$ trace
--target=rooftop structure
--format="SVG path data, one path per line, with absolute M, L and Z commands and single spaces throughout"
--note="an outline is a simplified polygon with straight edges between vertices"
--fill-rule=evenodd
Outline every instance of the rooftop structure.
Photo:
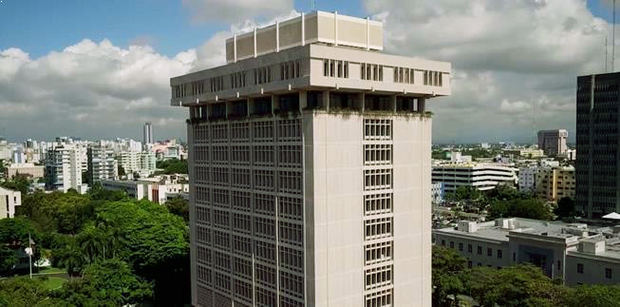
M 519 218 L 502 218 L 494 221 L 481 223 L 462 221 L 454 228 L 434 229 L 433 233 L 436 244 L 452 248 L 468 259 L 468 266 L 476 266 L 504 267 L 523 262 L 531 263 L 542 268 L 544 273 L 550 277 L 563 279 L 567 284 L 590 283 L 612 284 L 620 281 L 620 226 L 612 227 L 594 227 L 581 223 L 572 223 L 552 222 Z
M 192 303 L 197 306 L 253 305 L 338 306 L 431 306 L 431 183 L 430 176 L 431 120 L 425 104 L 430 97 L 450 95 L 450 63 L 398 56 L 382 53 L 382 26 L 380 22 L 322 12 L 314 12 L 227 39 L 227 65 L 171 78 L 171 105 L 189 107 L 188 132 L 189 149 Z

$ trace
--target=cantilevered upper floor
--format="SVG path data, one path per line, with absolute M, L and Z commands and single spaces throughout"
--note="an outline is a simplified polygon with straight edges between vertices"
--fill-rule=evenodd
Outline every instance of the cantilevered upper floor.
M 229 101 L 269 95 L 280 95 L 308 90 L 395 95 L 423 98 L 450 95 L 451 63 L 381 53 L 383 46 L 382 26 L 381 22 L 322 12 L 314 12 L 228 39 L 226 45 L 228 64 L 176 77 L 171 79 L 171 106 L 182 106 Z

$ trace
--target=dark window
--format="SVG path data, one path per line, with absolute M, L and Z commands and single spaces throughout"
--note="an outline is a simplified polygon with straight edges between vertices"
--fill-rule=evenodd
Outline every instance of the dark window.
M 471 253 L 472 253 L 472 251 L 473 249 L 471 244 L 468 244 L 468 252 Z
M 502 255 L 502 250 L 499 250 L 498 248 L 497 253 L 497 257 L 498 259 L 502 259 L 503 253 Z
M 450 241 L 450 248 L 454 248 L 454 242 L 452 241 Z
M 441 243 L 442 247 L 443 246 L 447 245 L 445 244 L 445 240 L 442 240 Z
M 477 246 L 477 254 L 481 255 L 482 253 L 482 247 L 481 246 Z
M 612 269 L 610 268 L 605 268 L 605 278 L 610 279 L 612 278 Z
M 458 246 L 459 251 L 463 251 L 463 243 L 459 243 Z
M 487 256 L 492 256 L 492 248 L 487 248 Z
M 579 263 L 577 265 L 577 273 L 583 274 L 584 268 L 583 264 Z

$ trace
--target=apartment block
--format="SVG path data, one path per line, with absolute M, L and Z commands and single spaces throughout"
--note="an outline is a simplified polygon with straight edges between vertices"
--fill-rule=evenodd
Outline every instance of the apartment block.
M 383 30 L 381 22 L 322 12 L 313 12 L 230 38 L 226 42 L 227 65 L 171 78 L 171 105 L 189 107 L 188 132 L 189 149 L 192 304 L 200 306 L 431 306 L 431 119 L 425 105 L 428 99 L 450 94 L 451 64 L 382 53 Z
M 115 153 L 112 147 L 100 144 L 96 144 L 88 147 L 87 151 L 88 167 L 90 179 L 89 177 L 90 183 L 98 182 L 102 180 L 111 180 L 118 179 L 118 163 L 115 158 Z
M 541 168 L 537 175 L 537 182 L 536 189 L 538 196 L 551 202 L 556 202 L 565 197 L 574 198 L 575 196 L 575 168 L 571 166 L 563 166 L 563 167 Z
M 82 154 L 86 151 L 81 146 L 70 144 L 62 144 L 48 150 L 46 157 L 45 166 L 46 188 L 52 190 L 58 190 L 66 192 L 70 189 L 74 189 L 81 192 L 85 189 L 82 186 L 82 174 L 84 165 L 88 162 L 82 160 L 86 157 Z

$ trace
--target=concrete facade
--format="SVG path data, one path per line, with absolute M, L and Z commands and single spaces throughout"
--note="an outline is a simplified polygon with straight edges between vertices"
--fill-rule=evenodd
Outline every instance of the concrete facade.
M 46 184 L 46 188 L 52 190 L 59 190 L 65 192 L 72 188 L 79 191 L 83 191 L 82 184 L 82 175 L 83 167 L 87 165 L 86 156 L 86 150 L 80 146 L 69 144 L 63 144 L 48 150 L 46 157 L 45 168 Z
M 556 202 L 565 197 L 574 198 L 575 196 L 575 169 L 571 166 L 562 167 L 542 168 L 539 172 L 537 176 L 538 177 L 536 187 L 536 191 L 539 196 L 544 199 L 551 202 Z
M 620 227 L 590 227 L 585 224 L 571 224 L 533 220 L 520 218 L 506 218 L 482 223 L 460 221 L 457 228 L 433 229 L 433 237 L 435 244 L 454 249 L 467 259 L 469 266 L 486 266 L 500 268 L 521 263 L 531 263 L 541 268 L 544 274 L 554 279 L 562 279 L 567 285 L 588 284 L 611 284 L 618 281 L 620 274 Z
M 550 156 L 558 156 L 565 155 L 568 149 L 566 142 L 567 140 L 568 134 L 567 130 L 563 129 L 558 129 L 554 130 L 542 130 L 538 132 L 538 148 L 544 151 L 545 155 Z
M 17 175 L 25 175 L 32 178 L 32 179 L 36 179 L 44 177 L 44 166 L 35 165 L 32 163 L 25 163 L 21 164 L 12 164 L 7 167 L 7 178 L 12 178 Z
M 227 40 L 227 65 L 193 73 L 171 79 L 171 105 L 189 107 L 188 134 L 189 147 L 192 303 L 197 306 L 431 306 L 431 179 L 431 119 L 424 106 L 428 98 L 450 94 L 450 64 L 378 53 L 382 46 L 381 24 L 374 21 L 317 12 Z
M 517 173 L 517 169 L 511 165 L 495 163 L 438 163 L 432 166 L 432 183 L 443 182 L 445 193 L 453 193 L 460 187 L 473 187 L 481 191 L 494 189 L 497 185 L 502 184 L 511 186 L 515 186 L 518 180 Z
M 7 189 L 0 187 L 0 219 L 7 218 L 13 218 L 15 213 L 15 207 L 21 205 L 21 192 Z

